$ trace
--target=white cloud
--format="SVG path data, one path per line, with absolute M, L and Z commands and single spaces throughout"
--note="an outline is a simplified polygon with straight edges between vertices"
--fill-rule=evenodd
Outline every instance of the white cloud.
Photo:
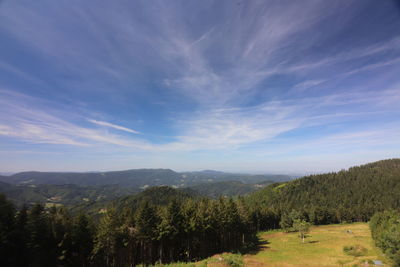
M 33 143 L 61 144 L 66 145 L 91 146 L 98 144 L 107 144 L 145 149 L 148 145 L 144 142 L 137 141 L 133 139 L 130 140 L 124 137 L 103 131 L 82 126 L 71 122 L 66 119 L 72 120 L 85 121 L 83 117 L 73 112 L 65 110 L 58 110 L 48 107 L 49 102 L 40 99 L 4 90 L 0 90 L 0 135 L 8 136 L 17 139 Z M 123 127 L 125 131 L 127 130 L 134 131 Z M 112 127 L 107 124 L 102 126 Z M 121 126 L 113 125 L 119 127 Z
M 316 80 L 307 80 L 297 84 L 294 86 L 294 90 L 298 92 L 302 92 L 306 91 L 306 90 L 317 86 L 327 81 L 327 80 L 318 79 Z
M 268 84 L 261 88 L 257 87 L 267 78 L 277 74 L 286 74 L 306 75 L 315 70 L 356 59 L 399 49 L 400 37 L 365 47 L 357 47 L 350 51 L 333 53 L 307 61 L 298 55 L 304 50 L 309 49 L 317 40 L 309 39 L 310 30 L 336 12 L 343 12 L 342 5 L 321 1 L 307 1 L 286 5 L 276 2 L 254 1 L 241 5 L 225 5 L 218 19 L 195 30 L 189 26 L 181 5 L 155 1 L 150 6 L 141 5 L 143 16 L 149 21 L 142 21 L 140 16 L 135 16 L 125 5 L 113 4 L 113 8 L 102 8 L 94 11 L 83 3 L 79 6 L 66 1 L 55 5 L 48 5 L 50 10 L 26 4 L 6 2 L 3 7 L 0 26 L 0 30 L 17 38 L 41 55 L 54 66 L 59 67 L 59 62 L 63 62 L 62 69 L 83 78 L 77 86 L 81 90 L 91 90 L 92 86 L 98 90 L 134 90 L 132 85 L 127 89 L 123 85 L 126 80 L 131 81 L 132 73 L 137 74 L 147 68 L 162 74 L 164 83 L 171 91 L 181 93 L 202 105 L 211 106 L 235 106 L 244 102 L 259 90 L 270 91 Z M 70 36 L 69 27 L 75 28 L 75 36 Z M 327 77 L 314 77 L 310 80 L 319 81 Z M 102 82 L 89 78 L 103 76 Z M 49 12 L 59 16 L 45 16 Z M 351 13 L 353 9 L 349 8 L 345 11 Z
M 140 134 L 140 132 L 134 130 L 121 126 L 106 122 L 102 121 L 94 120 L 92 119 L 88 119 L 89 122 L 102 126 L 107 127 L 113 128 L 119 130 L 128 132 L 136 134 Z
M 176 141 L 162 144 L 157 144 L 134 137 L 117 135 L 108 132 L 79 125 L 66 120 L 67 117 L 77 122 L 87 120 L 84 116 L 64 111 L 56 111 L 49 108 L 36 108 L 40 100 L 30 97 L 24 97 L 20 93 L 16 99 L 13 93 L 7 95 L 4 90 L 0 101 L 0 135 L 8 136 L 28 142 L 85 146 L 91 146 L 104 144 L 113 145 L 146 151 L 180 151 L 236 149 L 251 144 L 273 140 L 284 133 L 306 127 L 320 125 L 328 125 L 332 123 L 347 122 L 354 117 L 365 118 L 386 110 L 393 110 L 399 97 L 399 90 L 392 89 L 377 92 L 363 93 L 353 93 L 279 101 L 270 101 L 254 107 L 242 108 L 211 109 L 199 111 L 188 118 L 177 118 L 174 122 L 176 133 L 175 137 Z M 101 121 L 90 119 L 90 123 L 133 133 L 138 133 L 131 129 Z M 332 112 L 339 105 L 342 112 Z

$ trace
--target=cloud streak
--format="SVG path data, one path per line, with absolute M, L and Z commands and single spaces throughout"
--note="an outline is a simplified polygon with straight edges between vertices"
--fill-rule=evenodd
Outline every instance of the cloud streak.
M 95 120 L 91 119 L 88 119 L 88 121 L 94 124 L 102 126 L 107 127 L 113 128 L 118 130 L 127 132 L 135 134 L 140 134 L 140 132 L 134 130 L 121 126 L 106 122 L 102 121 Z
M 110 133 L 69 122 L 64 118 L 79 118 L 84 121 L 84 117 L 72 113 L 58 112 L 62 119 L 51 114 L 57 113 L 50 110 L 37 110 L 32 108 L 33 99 L 28 97 L 31 108 L 26 108 L 27 103 L 21 102 L 21 95 L 16 99 L 3 97 L 0 101 L 2 114 L 7 115 L 0 118 L 0 135 L 13 137 L 34 143 L 58 144 L 84 146 L 89 146 L 105 144 L 137 149 L 145 151 L 181 151 L 229 149 L 238 148 L 261 141 L 271 141 L 283 134 L 292 131 L 312 126 L 324 126 L 335 122 L 340 123 L 349 122 L 353 117 L 364 118 L 393 108 L 396 104 L 399 97 L 399 90 L 392 89 L 377 93 L 336 95 L 303 99 L 267 102 L 255 107 L 228 109 L 218 109 L 207 112 L 201 112 L 189 119 L 178 119 L 175 126 L 177 130 L 176 141 L 156 145 L 142 139 Z M 89 122 L 105 127 L 136 134 L 137 132 L 127 128 L 102 121 L 90 119 Z M 342 110 L 349 109 L 348 113 L 336 113 L 329 110 L 340 105 Z M 358 110 L 354 110 L 354 106 L 359 106 Z M 363 107 L 368 105 L 368 109 Z

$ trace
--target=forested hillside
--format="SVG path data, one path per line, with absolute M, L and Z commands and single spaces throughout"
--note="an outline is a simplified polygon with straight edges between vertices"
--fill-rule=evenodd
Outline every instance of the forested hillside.
M 144 194 L 135 195 L 144 189 L 114 185 L 81 186 L 70 184 L 61 185 L 47 184 L 37 185 L 11 184 L 0 182 L 0 192 L 4 194 L 18 207 L 25 205 L 30 206 L 36 203 L 40 203 L 48 207 L 55 205 L 59 206 L 62 205 L 76 212 L 83 211 L 90 211 L 95 212 L 105 207 L 115 200 L 122 197 L 121 202 L 132 201 L 136 199 L 140 199 L 146 194 L 146 199 L 151 202 L 155 199 L 164 199 L 168 194 L 164 195 L 162 194 L 148 196 L 148 191 L 156 191 L 157 188 L 170 188 L 165 186 L 157 187 L 150 187 L 149 190 L 144 190 Z M 201 196 L 213 198 L 217 198 L 221 196 L 234 196 L 245 195 L 260 189 L 267 184 L 273 183 L 268 181 L 260 184 L 246 184 L 236 181 L 223 181 L 225 182 L 205 183 L 179 189 L 179 192 L 185 192 L 192 196 Z
M 200 195 L 205 196 L 212 198 L 217 198 L 221 196 L 234 196 L 245 195 L 256 191 L 260 189 L 269 184 L 274 183 L 271 181 L 265 181 L 260 183 L 254 184 L 248 184 L 238 181 L 222 181 L 224 182 L 207 183 L 203 183 L 189 187 Z
M 304 215 L 310 222 L 317 224 L 321 224 L 334 223 L 346 221 L 368 221 L 375 212 L 382 211 L 386 209 L 398 209 L 400 206 L 400 200 L 399 196 L 400 188 L 400 159 L 390 159 L 376 162 L 356 167 L 353 167 L 346 171 L 316 175 L 307 176 L 290 182 L 274 184 L 254 193 L 249 197 L 249 201 L 262 205 L 268 206 L 280 214 L 288 213 L 293 209 L 298 211 Z
M 48 212 L 40 205 L 36 205 L 29 209 L 15 210 L 12 204 L 0 194 L 0 235 L 2 239 L 0 246 L 0 254 L 7 257 L 0 257 L 0 266 L 31 266 L 35 267 L 54 266 L 133 266 L 141 263 L 146 264 L 162 263 L 178 261 L 190 261 L 204 258 L 213 254 L 228 251 L 237 251 L 250 248 L 255 245 L 257 229 L 257 224 L 253 219 L 251 207 L 247 207 L 243 201 L 236 202 L 231 199 L 220 198 L 219 200 L 199 199 L 193 199 L 189 196 L 172 188 L 157 188 L 143 193 L 140 204 L 133 208 L 129 205 L 133 202 L 124 202 L 118 209 L 108 208 L 103 214 L 99 221 L 94 221 L 85 215 L 71 216 L 65 209 L 52 207 Z M 151 198 L 157 205 L 152 204 L 145 199 L 149 196 L 160 197 L 164 200 Z
M 71 184 L 61 185 L 46 184 L 42 185 L 14 185 L 2 182 L 0 182 L 0 192 L 6 195 L 16 206 L 20 207 L 23 205 L 32 205 L 36 203 L 40 203 L 48 205 L 63 205 L 76 209 L 76 206 L 89 206 L 95 203 L 102 203 L 103 205 L 119 197 L 132 194 L 139 192 L 139 190 L 134 188 L 114 185 L 90 186 L 79 186 Z
M 77 211 L 81 210 L 100 209 L 104 207 L 111 201 L 119 197 L 131 195 L 142 191 L 153 186 L 160 186 L 167 185 L 194 191 L 200 195 L 215 198 L 222 196 L 235 196 L 247 194 L 256 190 L 267 184 L 290 179 L 286 175 L 258 175 L 236 174 L 212 171 L 207 171 L 179 173 L 166 169 L 139 169 L 125 171 L 97 173 L 65 173 L 31 172 L 18 173 L 10 176 L 0 176 L 0 192 L 4 194 L 18 206 L 40 203 L 48 205 L 63 205 Z
M 161 186 L 159 187 L 154 187 L 147 189 L 139 194 L 128 196 L 121 197 L 117 199 L 108 205 L 115 208 L 120 211 L 124 209 L 133 212 L 139 207 L 141 203 L 146 202 L 152 205 L 159 206 L 165 206 L 173 201 L 184 202 L 187 200 L 201 197 L 195 191 L 188 189 L 176 189 L 166 186 Z
M 241 173 L 242 174 L 233 173 L 221 172 L 209 170 L 204 171 L 190 172 L 185 172 L 181 173 L 183 177 L 192 181 L 193 181 L 193 184 L 196 184 L 208 182 L 213 183 L 211 182 L 230 181 L 238 181 L 247 184 L 256 184 L 264 182 L 272 181 L 277 182 L 283 182 L 291 180 L 292 176 L 287 175 L 273 174 L 254 174 L 256 175 Z
M 231 198 L 221 197 L 217 200 L 201 197 L 192 189 L 178 189 L 164 186 L 150 188 L 136 195 L 118 198 L 99 210 L 95 209 L 96 216 L 73 215 L 64 207 L 54 207 L 47 210 L 41 205 L 35 205 L 29 208 L 16 209 L 5 197 L 0 196 L 0 235 L 2 239 L 0 254 L 9 256 L 0 258 L 0 266 L 24 266 L 28 261 L 33 266 L 129 266 L 137 264 L 148 264 L 198 260 L 216 253 L 245 251 L 257 244 L 256 237 L 257 231 L 282 227 L 288 231 L 296 230 L 296 225 L 311 223 L 316 224 L 324 224 L 355 221 L 368 221 L 374 213 L 388 209 L 399 209 L 400 205 L 398 194 L 400 190 L 400 159 L 392 159 L 368 164 L 340 172 L 309 176 L 285 183 L 276 183 L 245 197 Z M 388 236 L 394 237 L 394 241 L 398 235 L 397 212 L 389 216 L 384 215 L 376 215 L 372 225 L 373 235 L 378 245 L 394 258 L 398 256 L 398 242 L 387 243 Z

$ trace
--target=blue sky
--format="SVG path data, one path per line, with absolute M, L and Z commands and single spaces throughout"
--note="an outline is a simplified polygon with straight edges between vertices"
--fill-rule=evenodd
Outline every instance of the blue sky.
M 117 170 L 135 168 L 171 168 L 175 170 L 195 170 L 208 169 L 260 173 L 297 173 L 330 171 L 381 159 L 399 157 L 400 151 L 400 5 L 395 1 L 358 0 L 354 1 L 151 1 L 59 0 L 23 1 L 3 0 L 0 4 L 0 171 L 21 171 L 25 170 L 66 171 Z

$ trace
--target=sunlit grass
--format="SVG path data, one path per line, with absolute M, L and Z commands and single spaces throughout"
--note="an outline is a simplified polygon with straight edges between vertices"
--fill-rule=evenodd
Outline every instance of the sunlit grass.
M 261 245 L 261 250 L 253 255 L 245 255 L 244 260 L 245 266 L 343 266 L 361 266 L 361 263 L 370 260 L 381 260 L 388 263 L 387 259 L 383 258 L 382 253 L 373 244 L 368 224 L 364 223 L 356 223 L 352 224 L 338 225 L 316 226 L 312 227 L 310 233 L 303 244 L 297 233 L 269 232 L 263 232 L 260 235 L 265 243 Z M 347 246 L 356 246 L 359 245 L 367 249 L 362 255 L 357 257 L 347 254 L 342 250 Z
M 239 254 L 225 253 L 221 254 L 219 254 L 198 262 L 194 263 L 173 263 L 166 265 L 155 265 L 157 266 L 178 267 L 240 267 L 244 266 L 243 263 L 243 256 Z
M 243 255 L 227 253 L 219 254 L 201 261 L 194 263 L 175 263 L 163 266 L 176 267 L 230 267 L 251 266 L 286 267 L 293 266 L 306 267 L 328 266 L 361 267 L 365 261 L 380 260 L 390 267 L 390 261 L 384 257 L 381 251 L 374 246 L 370 231 L 367 223 L 348 224 L 319 226 L 313 226 L 303 244 L 297 233 L 285 233 L 277 230 L 259 233 L 262 242 L 260 249 L 252 254 Z M 356 253 L 357 257 L 345 252 L 350 247 L 361 247 L 363 253 Z

